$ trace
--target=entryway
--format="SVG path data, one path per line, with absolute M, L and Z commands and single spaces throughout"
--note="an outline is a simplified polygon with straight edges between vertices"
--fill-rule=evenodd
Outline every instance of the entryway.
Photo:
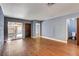
M 77 38 L 76 40 L 77 28 L 77 18 L 69 18 L 71 19 L 67 19 L 67 26 L 68 38 L 67 42 L 70 43 L 77 44 L 77 40 L 76 42 Z

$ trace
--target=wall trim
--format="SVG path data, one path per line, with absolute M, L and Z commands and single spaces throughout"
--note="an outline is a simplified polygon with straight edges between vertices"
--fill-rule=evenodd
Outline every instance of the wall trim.
M 41 36 L 41 38 L 49 39 L 52 40 L 64 43 L 67 43 L 67 40 L 65 41 L 57 39 L 44 36 Z

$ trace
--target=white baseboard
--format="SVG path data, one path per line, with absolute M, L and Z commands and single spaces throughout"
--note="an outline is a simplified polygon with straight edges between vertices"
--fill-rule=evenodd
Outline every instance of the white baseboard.
M 37 38 L 34 36 L 32 36 L 32 38 Z
M 35 36 L 34 36 L 31 37 L 34 38 L 39 38 Z M 38 36 L 40 37 L 42 36 Z
M 44 36 L 40 36 L 43 38 L 52 40 L 60 42 L 67 43 L 67 40 L 65 41 L 57 39 Z

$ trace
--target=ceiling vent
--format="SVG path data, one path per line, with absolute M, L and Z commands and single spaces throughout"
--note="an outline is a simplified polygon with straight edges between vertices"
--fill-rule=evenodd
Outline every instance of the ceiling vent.
M 56 3 L 48 3 L 48 6 L 51 6 L 55 4 Z

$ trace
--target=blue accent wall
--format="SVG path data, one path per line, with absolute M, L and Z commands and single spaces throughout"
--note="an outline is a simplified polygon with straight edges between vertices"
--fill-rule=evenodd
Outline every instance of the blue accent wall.
M 42 23 L 42 36 L 49 37 L 47 38 L 51 38 L 54 39 L 52 38 L 65 41 L 66 39 L 66 21 L 67 20 L 63 19 L 59 18 L 61 19 L 55 19 L 47 20 Z

